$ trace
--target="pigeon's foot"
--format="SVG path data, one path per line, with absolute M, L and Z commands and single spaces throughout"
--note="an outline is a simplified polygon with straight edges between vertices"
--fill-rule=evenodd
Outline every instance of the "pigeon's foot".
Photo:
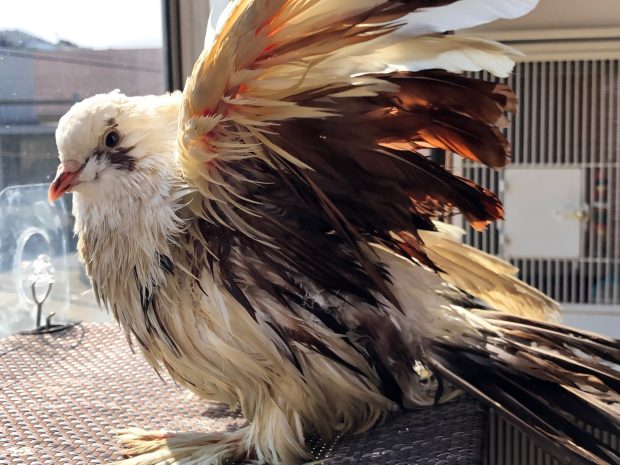
M 245 439 L 246 435 L 245 427 L 235 432 L 211 433 L 172 433 L 160 431 L 147 431 L 135 428 L 119 431 L 119 440 L 123 448 L 122 452 L 129 458 L 112 465 L 224 465 L 243 462 L 250 459 L 251 453 L 246 447 Z

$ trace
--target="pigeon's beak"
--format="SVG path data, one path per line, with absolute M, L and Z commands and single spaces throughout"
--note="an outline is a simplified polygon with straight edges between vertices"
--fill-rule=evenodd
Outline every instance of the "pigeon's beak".
M 58 168 L 56 177 L 50 185 L 48 193 L 48 198 L 51 203 L 61 197 L 64 193 L 69 191 L 79 183 L 78 178 L 82 169 L 82 165 L 78 162 L 74 160 L 63 163 L 61 163 Z

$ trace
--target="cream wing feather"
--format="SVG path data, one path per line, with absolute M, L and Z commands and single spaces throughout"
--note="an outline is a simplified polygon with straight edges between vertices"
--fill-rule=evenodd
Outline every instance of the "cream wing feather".
M 492 308 L 519 316 L 545 321 L 559 321 L 559 305 L 549 297 L 517 278 L 519 270 L 510 264 L 470 246 L 461 243 L 461 237 L 464 233 L 462 229 L 443 223 L 436 223 L 438 231 L 421 231 L 420 234 L 430 259 L 441 269 L 441 275 L 448 282 L 476 297 Z

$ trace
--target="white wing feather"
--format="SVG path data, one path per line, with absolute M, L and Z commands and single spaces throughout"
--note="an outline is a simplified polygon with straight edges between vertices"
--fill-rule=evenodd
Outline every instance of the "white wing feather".
M 412 19 L 403 31 L 417 35 L 469 28 L 488 23 L 500 19 L 511 19 L 520 17 L 532 11 L 537 5 L 539 0 L 461 0 L 452 4 L 441 7 L 424 10 L 408 16 Z
M 498 19 L 510 19 L 520 17 L 532 11 L 537 5 L 539 0 L 463 0 L 446 6 L 419 11 L 407 17 L 407 25 L 401 31 L 415 36 L 426 34 L 468 28 L 492 22 Z M 205 48 L 209 49 L 213 43 L 218 29 L 224 24 L 225 20 L 234 7 L 235 1 L 227 0 L 210 0 L 211 11 L 205 39 Z M 333 2 L 339 6 L 340 2 Z

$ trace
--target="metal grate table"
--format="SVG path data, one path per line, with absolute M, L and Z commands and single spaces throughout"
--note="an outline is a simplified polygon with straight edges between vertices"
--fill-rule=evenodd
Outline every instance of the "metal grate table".
M 202 401 L 189 392 L 178 387 L 167 377 L 162 381 L 140 356 L 131 352 L 120 330 L 113 324 L 83 324 L 60 333 L 36 336 L 16 335 L 0 340 L 0 465 L 87 464 L 103 464 L 122 459 L 112 431 L 131 426 L 149 429 L 162 429 L 184 431 L 220 431 L 239 427 L 243 422 L 241 416 L 218 403 Z M 486 409 L 471 399 L 463 398 L 436 408 L 393 415 L 367 433 L 342 438 L 326 446 L 316 446 L 316 453 L 329 465 L 377 464 L 390 465 L 422 464 L 427 465 L 476 465 L 482 463 L 487 413 Z

